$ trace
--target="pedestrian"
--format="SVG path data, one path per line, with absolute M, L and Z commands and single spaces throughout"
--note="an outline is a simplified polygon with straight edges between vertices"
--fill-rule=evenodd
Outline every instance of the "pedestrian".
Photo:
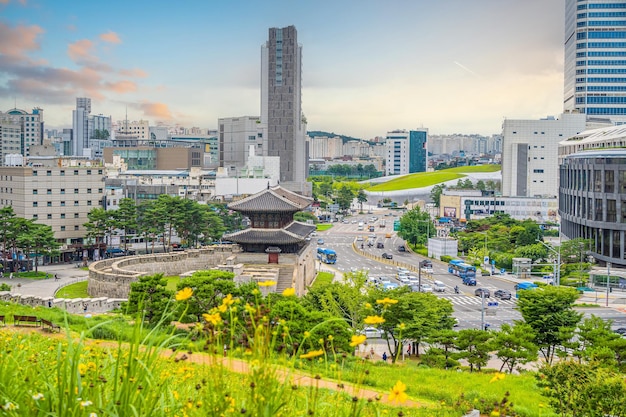
M 54 277 L 55 280 L 58 280 L 59 279 L 58 274 L 55 274 Z
M 45 278 L 45 279 L 49 279 L 49 273 L 46 273 Z
M 9 279 L 13 279 L 13 272 L 11 272 L 10 275 Z
M 407 356 L 410 356 L 411 354 L 411 346 L 409 345 L 407 349 Z
M 375 355 L 375 350 L 374 352 L 373 346 L 370 351 L 370 359 L 374 359 Z
M 52 308 L 52 302 L 50 299 L 48 302 L 48 307 L 51 308 Z
M 83 303 L 83 309 L 86 314 L 88 307 L 87 303 Z
M 385 351 L 382 356 L 382 359 L 385 363 L 387 360 L 387 355 Z

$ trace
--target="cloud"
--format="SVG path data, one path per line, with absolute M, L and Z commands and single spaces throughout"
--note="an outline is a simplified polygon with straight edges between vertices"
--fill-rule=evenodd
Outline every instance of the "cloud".
M 118 93 L 122 93 L 133 92 L 137 90 L 137 86 L 134 82 L 126 80 L 110 83 L 105 84 L 107 90 L 112 91 Z
M 110 31 L 109 32 L 101 34 L 99 37 L 102 41 L 110 43 L 118 44 L 122 42 L 118 35 L 114 32 Z
M 44 31 L 41 27 L 36 25 L 28 26 L 19 25 L 12 28 L 3 22 L 0 22 L 0 54 L 5 55 L 15 59 L 24 59 L 29 52 L 40 50 L 40 45 L 37 39 Z
M 136 68 L 132 69 L 123 69 L 119 71 L 120 75 L 127 76 L 131 77 L 144 78 L 148 76 L 148 73 L 143 70 Z
M 136 107 L 144 112 L 144 116 L 149 117 L 156 119 L 163 120 L 172 120 L 173 116 L 170 110 L 166 104 L 157 102 L 153 103 L 147 102 L 145 101 L 134 106 Z
M 91 53 L 94 46 L 93 42 L 87 39 L 83 39 L 68 45 L 68 54 L 71 59 L 75 62 L 80 64 L 80 63 L 92 60 L 94 59 Z

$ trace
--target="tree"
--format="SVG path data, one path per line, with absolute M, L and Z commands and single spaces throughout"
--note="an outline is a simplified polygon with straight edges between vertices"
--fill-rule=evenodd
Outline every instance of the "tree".
M 355 195 L 354 191 L 350 187 L 346 185 L 342 185 L 339 190 L 337 197 L 337 203 L 339 206 L 340 210 L 345 211 L 349 209 L 353 200 Z
M 434 185 L 431 189 L 430 193 L 430 197 L 436 207 L 440 207 L 440 201 L 441 195 L 446 188 L 446 184 L 440 184 L 438 185 Z
M 167 282 L 162 273 L 152 275 L 140 276 L 137 282 L 131 283 L 129 296 L 127 302 L 122 303 L 122 307 L 126 314 L 133 314 L 139 312 L 143 312 L 145 321 L 154 324 L 158 322 L 166 311 L 172 297 L 173 292 L 167 289 Z
M 124 241 L 124 249 L 127 250 L 127 235 L 129 235 L 131 231 L 135 231 L 137 228 L 137 208 L 134 200 L 129 198 L 123 198 L 119 200 L 119 209 L 112 211 L 112 215 L 113 225 L 117 228 L 123 231 Z
M 367 199 L 367 195 L 365 192 L 362 188 L 360 188 L 357 193 L 356 197 L 357 201 L 360 205 L 360 210 L 362 213 L 363 209 L 363 203 L 367 202 L 368 198 Z
M 486 365 L 490 357 L 492 334 L 492 332 L 476 329 L 463 329 L 458 332 L 455 348 L 459 351 L 455 356 L 466 360 L 470 366 L 470 373 L 476 368 L 479 372 L 482 367 Z
M 87 229 L 86 237 L 94 239 L 96 244 L 102 242 L 107 234 L 110 236 L 112 232 L 113 223 L 112 212 L 108 211 L 101 207 L 96 207 L 91 209 L 87 216 L 89 221 L 83 225 Z
M 427 340 L 430 346 L 430 347 L 426 354 L 431 354 L 431 350 L 435 349 L 431 356 L 435 356 L 435 357 L 433 362 L 442 364 L 444 369 L 452 368 L 458 366 L 458 361 L 453 358 L 458 335 L 456 331 L 449 329 L 444 329 L 431 333 Z M 441 361 L 437 360 L 437 356 L 441 356 Z
M 7 206 L 0 208 L 0 238 L 2 241 L 2 251 L 0 254 L 2 257 L 2 266 L 5 271 L 7 267 L 6 263 L 7 259 L 7 255 L 8 243 L 11 238 L 10 236 L 12 232 L 13 226 L 15 222 L 15 214 L 13 210 L 12 206 Z
M 476 189 L 481 191 L 485 191 L 486 190 L 486 186 L 483 180 L 478 180 L 475 186 Z
M 493 341 L 493 347 L 495 350 L 495 354 L 502 362 L 500 373 L 506 366 L 511 374 L 517 364 L 525 364 L 536 360 L 538 355 L 538 350 L 533 341 L 535 336 L 533 330 L 528 324 L 521 322 L 517 322 L 512 326 L 506 323 L 502 324 L 500 331 L 495 333 Z
M 535 332 L 534 342 L 540 350 L 547 363 L 551 364 L 557 349 L 572 338 L 577 324 L 581 321 L 582 313 L 575 312 L 573 305 L 579 296 L 575 288 L 547 286 L 540 290 L 528 291 L 521 291 L 519 298 L 518 307 L 524 320 Z
M 53 230 L 50 226 L 41 224 L 33 224 L 32 235 L 32 248 L 34 252 L 35 262 L 35 271 L 38 271 L 38 264 L 37 259 L 43 255 L 51 255 L 57 251 L 60 245 L 55 238 Z
M 434 234 L 436 230 L 432 222 L 428 213 L 423 211 L 422 212 L 418 205 L 404 214 L 400 219 L 400 230 L 398 235 L 413 245 L 420 244 L 426 244 L 428 238 Z
M 592 361 L 598 351 L 608 347 L 610 350 L 614 341 L 622 337 L 611 330 L 611 321 L 606 321 L 597 316 L 593 315 L 583 320 L 578 326 L 575 339 L 575 348 L 573 351 L 573 356 L 578 357 L 580 362 L 584 361 Z M 613 353 L 611 360 L 616 364 L 617 356 Z

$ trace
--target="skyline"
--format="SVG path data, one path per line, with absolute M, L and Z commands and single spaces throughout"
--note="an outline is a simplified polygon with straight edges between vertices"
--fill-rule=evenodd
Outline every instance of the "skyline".
M 43 108 L 46 129 L 71 127 L 71 113 L 79 96 L 92 98 L 92 114 L 110 115 L 115 122 L 124 118 L 128 108 L 128 120 L 148 119 L 152 125 L 159 122 L 216 129 L 219 117 L 260 116 L 261 46 L 266 42 L 269 28 L 295 25 L 303 49 L 302 106 L 309 128 L 368 139 L 395 129 L 428 128 L 431 135 L 460 133 L 489 135 L 501 133 L 503 119 L 537 119 L 560 114 L 563 110 L 563 52 L 564 0 L 542 1 L 499 0 L 393 1 L 382 4 L 371 0 L 334 3 L 324 0 L 312 3 L 273 0 L 265 2 L 241 1 L 222 3 L 191 1 L 178 8 L 162 1 L 125 3 L 115 0 L 102 7 L 96 3 L 70 1 L 0 0 L 0 110 Z

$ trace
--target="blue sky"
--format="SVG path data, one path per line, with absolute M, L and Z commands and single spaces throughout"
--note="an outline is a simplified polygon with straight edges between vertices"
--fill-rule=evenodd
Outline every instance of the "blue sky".
M 138 1 L 0 0 L 0 109 L 42 107 L 47 128 L 69 127 L 76 97 L 92 97 L 92 113 L 110 115 L 116 120 L 123 119 L 127 108 L 129 120 L 145 119 L 190 127 L 217 128 L 217 118 L 260 114 L 260 47 L 268 37 L 268 28 L 295 25 L 303 52 L 303 108 L 310 130 L 322 130 L 368 139 L 394 129 L 428 128 L 431 134 L 500 134 L 503 118 L 532 119 L 561 114 L 563 97 L 563 30 L 564 0 L 326 0 Z

